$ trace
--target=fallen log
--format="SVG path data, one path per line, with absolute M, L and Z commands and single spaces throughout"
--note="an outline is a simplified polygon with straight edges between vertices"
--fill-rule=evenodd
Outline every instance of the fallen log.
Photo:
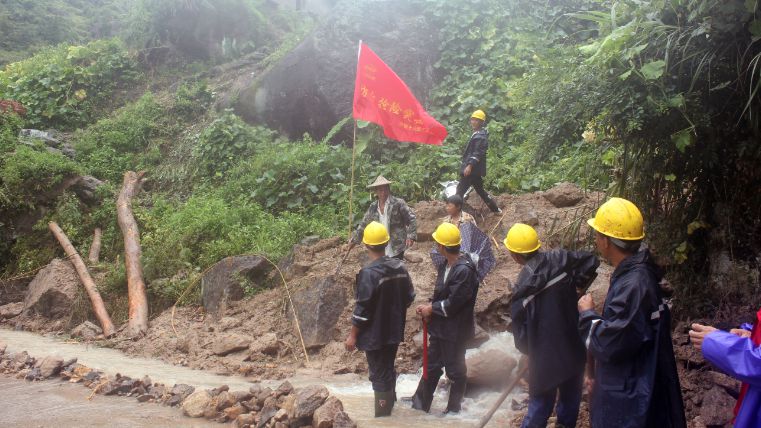
M 125 264 L 127 277 L 129 314 L 127 333 L 129 337 L 136 337 L 145 334 L 148 329 L 148 304 L 145 285 L 143 277 L 141 261 L 141 250 L 138 226 L 132 212 L 131 201 L 138 194 L 145 171 L 137 172 L 129 171 L 124 174 L 123 185 L 117 200 L 117 220 L 123 236 L 125 251 Z
M 99 261 L 99 256 L 101 248 L 102 236 L 102 232 L 101 228 L 95 228 L 94 233 L 93 240 L 90 249 L 88 257 L 90 264 L 97 264 Z
M 90 275 L 84 262 L 63 231 L 55 222 L 49 222 L 49 228 L 63 248 L 66 254 L 71 260 L 90 299 L 95 314 L 101 326 L 104 336 L 109 337 L 115 333 L 115 329 L 94 281 Z

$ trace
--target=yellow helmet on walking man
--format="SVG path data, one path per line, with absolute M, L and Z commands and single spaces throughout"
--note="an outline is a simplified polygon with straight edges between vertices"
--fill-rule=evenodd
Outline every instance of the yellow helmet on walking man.
M 471 118 L 480 119 L 478 120 L 485 121 L 486 119 L 486 115 L 484 111 L 479 109 L 479 110 L 474 111 L 471 116 Z

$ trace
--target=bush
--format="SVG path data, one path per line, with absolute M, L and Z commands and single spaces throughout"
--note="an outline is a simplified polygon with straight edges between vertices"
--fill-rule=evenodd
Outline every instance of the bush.
M 158 164 L 162 159 L 160 149 L 164 136 L 173 132 L 165 111 L 156 101 L 151 93 L 146 93 L 139 100 L 116 111 L 112 115 L 75 134 L 73 139 L 78 159 L 92 175 L 120 184 L 124 172 L 131 170 L 141 170 Z
M 173 108 L 174 113 L 179 116 L 188 118 L 204 114 L 210 106 L 213 100 L 213 95 L 208 89 L 206 82 L 202 80 L 189 83 L 184 83 L 179 86 L 175 94 L 175 100 Z
M 137 65 L 120 41 L 114 39 L 96 41 L 83 46 L 61 46 L 44 49 L 33 57 L 23 61 L 7 65 L 0 73 L 0 97 L 19 101 L 27 110 L 27 120 L 32 127 L 57 127 L 63 129 L 71 129 L 91 121 L 100 109 L 110 103 L 114 89 L 134 80 L 137 75 Z
M 74 162 L 63 156 L 45 151 L 39 151 L 23 145 L 17 147 L 13 153 L 5 157 L 0 168 L 0 209 L 34 209 L 37 201 L 43 198 L 45 194 L 59 185 L 67 178 L 78 174 L 82 171 Z
M 4 112 L 0 111 L 0 154 L 6 153 L 14 150 L 17 142 L 18 142 L 18 133 L 23 127 L 23 119 L 13 112 Z

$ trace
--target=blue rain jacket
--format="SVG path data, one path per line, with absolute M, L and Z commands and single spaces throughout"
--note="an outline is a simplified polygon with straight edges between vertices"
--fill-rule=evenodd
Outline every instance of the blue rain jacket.
M 754 345 L 750 338 L 743 338 L 724 331 L 715 331 L 705 337 L 702 347 L 703 356 L 714 365 L 727 374 L 747 384 L 748 388 L 735 419 L 734 428 L 756 428 L 761 427 L 761 346 Z
M 595 360 L 595 381 L 590 408 L 592 428 L 642 428 L 649 427 L 668 428 L 672 427 L 685 428 L 686 424 L 680 386 L 672 344 L 670 328 L 671 317 L 669 308 L 663 301 L 659 283 L 662 276 L 648 250 L 643 250 L 623 260 L 613 273 L 602 316 L 591 310 L 580 313 L 579 329 L 589 352 Z

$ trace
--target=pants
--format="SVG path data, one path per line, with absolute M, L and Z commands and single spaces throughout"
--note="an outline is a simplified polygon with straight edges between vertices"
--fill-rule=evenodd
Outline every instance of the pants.
M 435 390 L 440 378 L 445 370 L 448 378 L 452 381 L 447 408 L 448 411 L 459 412 L 462 399 L 464 395 L 467 378 L 467 370 L 465 360 L 466 347 L 464 343 L 442 340 L 435 337 L 430 337 L 428 352 L 428 379 L 421 379 L 413 399 L 413 408 L 429 412 Z
M 545 427 L 555 405 L 557 395 L 557 406 L 556 410 L 557 418 L 557 424 L 566 427 L 572 428 L 576 426 L 582 395 L 583 377 L 583 373 L 571 378 L 560 384 L 557 388 L 540 395 L 530 395 L 527 414 L 523 421 L 521 428 L 528 428 Z
M 488 206 L 492 212 L 498 212 L 498 207 L 496 203 L 483 188 L 483 177 L 473 174 L 466 177 L 461 174 L 458 184 L 456 192 L 459 196 L 464 197 L 465 192 L 472 186 L 477 193 Z
M 387 392 L 395 390 L 396 380 L 397 374 L 395 370 L 394 365 L 398 347 L 398 343 L 391 345 L 387 345 L 377 350 L 366 351 L 366 357 L 368 362 L 369 374 L 369 379 L 372 384 L 373 390 L 377 392 Z

